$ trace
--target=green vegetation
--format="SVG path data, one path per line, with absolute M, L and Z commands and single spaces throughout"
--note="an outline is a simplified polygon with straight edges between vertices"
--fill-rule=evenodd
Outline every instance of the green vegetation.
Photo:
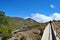
M 19 40 L 27 40 L 25 35 L 21 35 L 21 39 Z
M 59 38 L 60 40 L 60 31 L 57 35 Z
M 7 17 L 8 21 L 9 19 L 8 23 L 9 25 L 12 29 L 13 30 L 19 29 L 21 27 L 32 27 L 38 25 L 36 24 L 40 24 L 38 22 L 34 21 L 35 20 L 28 18 L 29 19 L 25 19 L 17 17 Z
M 2 33 L 3 37 L 8 37 L 8 38 L 12 36 L 10 27 L 3 25 L 2 25 L 0 29 L 1 29 L 0 32 Z
M 5 13 L 1 11 L 0 12 L 0 27 L 2 23 L 3 24 L 6 25 L 7 23 L 6 16 L 5 18 Z
M 2 11 L 0 11 L 0 34 L 2 34 L 2 36 L 6 38 L 10 38 L 12 36 L 10 27 L 9 27 L 7 19 L 4 12 Z
M 43 33 L 43 32 L 45 28 L 45 26 L 40 25 L 39 28 L 41 33 L 40 34 L 41 38 Z
M 7 39 L 8 38 L 12 37 L 11 31 L 12 32 L 14 30 L 18 29 L 22 30 L 24 26 L 25 27 L 32 27 L 38 25 L 36 24 L 40 24 L 38 22 L 34 21 L 35 20 L 28 18 L 29 19 L 25 19 L 17 17 L 9 17 L 5 15 L 5 12 L 1 11 L 0 12 L 0 35 L 1 33 L 3 37 Z M 21 37 L 24 38 L 24 36 Z

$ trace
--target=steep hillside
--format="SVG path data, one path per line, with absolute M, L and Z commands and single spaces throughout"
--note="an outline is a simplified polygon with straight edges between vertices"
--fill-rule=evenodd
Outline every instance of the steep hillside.
M 8 22 L 9 26 L 11 26 L 13 28 L 25 27 L 30 27 L 38 24 L 40 24 L 32 19 L 25 19 L 17 17 L 8 17 L 6 18 L 10 20 Z
M 34 20 L 30 18 L 25 19 L 31 24 L 37 24 L 39 23 Z
M 4 39 L 5 37 L 6 39 L 11 37 L 12 36 L 11 31 L 11 29 L 8 23 L 8 20 L 5 14 L 5 12 L 1 11 L 0 12 L 0 35 L 2 35 Z
M 0 11 L 0 25 L 2 23 L 2 24 L 5 24 L 9 26 L 14 30 L 20 28 L 20 27 L 31 27 L 40 24 L 34 20 L 30 18 L 24 19 L 24 18 L 20 18 L 20 17 L 10 17 L 5 15 L 5 12 L 2 11 Z M 4 16 L 2 14 L 4 14 Z M 6 20 L 7 22 L 5 22 Z M 5 18 L 6 18 L 6 19 Z M 5 19 L 5 20 L 4 20 Z M 7 24 L 6 23 L 7 23 Z
M 18 29 L 22 27 L 32 27 L 38 23 L 32 19 L 30 20 L 32 21 L 29 21 L 25 19 L 17 17 L 9 17 L 5 15 L 5 12 L 1 11 L 0 12 L 0 35 L 4 36 L 3 37 L 3 40 L 7 40 L 7 39 L 12 37 L 12 31 Z

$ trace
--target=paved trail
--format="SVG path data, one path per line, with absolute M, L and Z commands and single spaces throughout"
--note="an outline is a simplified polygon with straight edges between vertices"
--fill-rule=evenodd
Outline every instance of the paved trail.
M 59 37 L 56 37 L 56 32 L 55 32 L 53 24 L 51 26 L 50 22 L 45 29 L 41 40 L 56 40 L 60 40 L 60 39 L 57 38 Z

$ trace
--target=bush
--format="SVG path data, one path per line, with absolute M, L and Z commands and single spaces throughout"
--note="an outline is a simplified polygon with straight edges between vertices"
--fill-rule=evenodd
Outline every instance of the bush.
M 2 32 L 3 37 L 11 38 L 10 37 L 12 36 L 10 27 L 3 25 L 1 25 L 0 30 L 1 34 Z
M 22 35 L 20 40 L 26 40 L 26 36 L 24 35 Z

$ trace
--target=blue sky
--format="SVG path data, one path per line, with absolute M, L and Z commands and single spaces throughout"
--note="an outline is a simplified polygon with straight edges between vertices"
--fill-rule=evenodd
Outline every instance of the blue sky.
M 53 15 L 53 13 L 57 13 L 60 14 L 60 0 L 0 0 L 0 10 L 4 11 L 8 17 L 9 16 L 15 17 L 14 16 L 25 18 L 26 17 L 31 17 L 33 13 L 34 14 L 38 14 L 36 13 L 41 14 L 47 16 Z

